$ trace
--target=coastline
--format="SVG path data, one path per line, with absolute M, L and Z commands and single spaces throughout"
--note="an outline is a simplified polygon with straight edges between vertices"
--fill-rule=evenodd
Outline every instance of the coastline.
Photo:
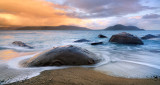
M 41 74 L 37 76 L 30 79 L 25 80 L 12 83 L 6 85 L 159 85 L 160 83 L 160 79 L 152 78 L 154 79 L 133 79 L 117 77 L 110 76 L 94 70 L 90 68 L 74 67 L 73 68 L 69 68 L 56 70 L 49 70 L 41 72 Z

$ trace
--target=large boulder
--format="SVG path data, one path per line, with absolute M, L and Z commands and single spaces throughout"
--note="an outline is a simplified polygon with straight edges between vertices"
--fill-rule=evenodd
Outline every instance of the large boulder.
M 101 38 L 106 38 L 108 37 L 101 34 L 99 34 L 98 37 Z
M 124 32 L 121 33 L 113 35 L 112 36 L 109 41 L 110 42 L 122 44 L 136 44 L 143 45 L 143 42 L 137 37 L 131 34 Z
M 32 49 L 33 49 L 33 47 L 28 45 L 21 41 L 16 41 L 12 42 L 13 45 L 21 47 L 26 47 Z
M 150 34 L 146 35 L 140 38 L 145 40 L 148 39 L 157 38 L 159 36 L 151 35 L 153 34 Z
M 74 41 L 75 42 L 91 42 L 89 40 L 85 39 L 82 39 Z
M 98 63 L 100 60 L 100 58 L 99 58 L 93 53 L 85 49 L 82 49 L 82 48 L 70 45 L 65 46 L 57 47 L 56 47 L 47 51 L 41 53 L 29 59 L 22 61 L 22 66 L 27 67 L 34 67 L 51 66 L 56 66 L 69 65 L 73 66 L 82 65 L 89 65 Z

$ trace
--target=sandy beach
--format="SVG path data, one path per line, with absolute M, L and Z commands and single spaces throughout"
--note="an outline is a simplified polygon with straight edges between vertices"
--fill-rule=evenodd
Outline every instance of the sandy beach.
M 160 83 L 160 79 L 134 79 L 124 78 L 108 76 L 108 75 L 95 71 L 89 68 L 85 68 L 75 67 L 76 68 L 71 68 L 56 70 L 50 70 L 41 72 L 41 74 L 37 76 L 30 79 L 25 80 L 9 84 L 7 85 L 159 85 Z

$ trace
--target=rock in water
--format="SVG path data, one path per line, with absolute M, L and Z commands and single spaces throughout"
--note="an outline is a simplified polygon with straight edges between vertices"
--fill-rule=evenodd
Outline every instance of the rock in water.
M 148 39 L 155 38 L 159 37 L 151 34 L 147 34 L 149 35 L 146 35 L 140 38 L 143 39 Z
M 75 42 L 90 42 L 90 41 L 85 39 L 82 39 L 74 41 Z
M 100 38 L 106 38 L 108 37 L 101 34 L 97 36 Z
M 143 42 L 137 37 L 131 34 L 124 32 L 114 35 L 113 34 L 109 41 L 110 42 L 122 44 L 138 44 L 136 45 L 140 44 L 138 45 L 143 45 Z
M 13 44 L 13 45 L 21 47 L 26 47 L 32 49 L 34 48 L 26 44 L 21 41 L 15 41 L 11 43 Z
M 104 43 L 102 42 L 93 42 L 95 43 L 91 43 L 91 45 L 100 45 Z
M 56 66 L 69 65 L 73 66 L 82 65 L 89 65 L 98 63 L 101 60 L 93 53 L 88 51 L 88 50 L 80 48 L 80 47 L 73 46 L 71 45 L 66 45 L 68 46 L 56 47 L 50 50 L 40 53 L 40 54 L 33 57 L 27 60 L 25 60 L 22 62 L 22 66 L 27 67 L 34 67 L 51 66 Z

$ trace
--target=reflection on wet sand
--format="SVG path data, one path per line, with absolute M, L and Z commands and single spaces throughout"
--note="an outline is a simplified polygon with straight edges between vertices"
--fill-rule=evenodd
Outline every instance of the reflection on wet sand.
M 2 37 L 4 39 L 13 39 L 15 37 L 13 36 L 7 35 Z
M 10 60 L 17 57 L 28 55 L 35 54 L 32 52 L 18 52 L 11 50 L 4 50 L 0 51 L 0 60 Z

